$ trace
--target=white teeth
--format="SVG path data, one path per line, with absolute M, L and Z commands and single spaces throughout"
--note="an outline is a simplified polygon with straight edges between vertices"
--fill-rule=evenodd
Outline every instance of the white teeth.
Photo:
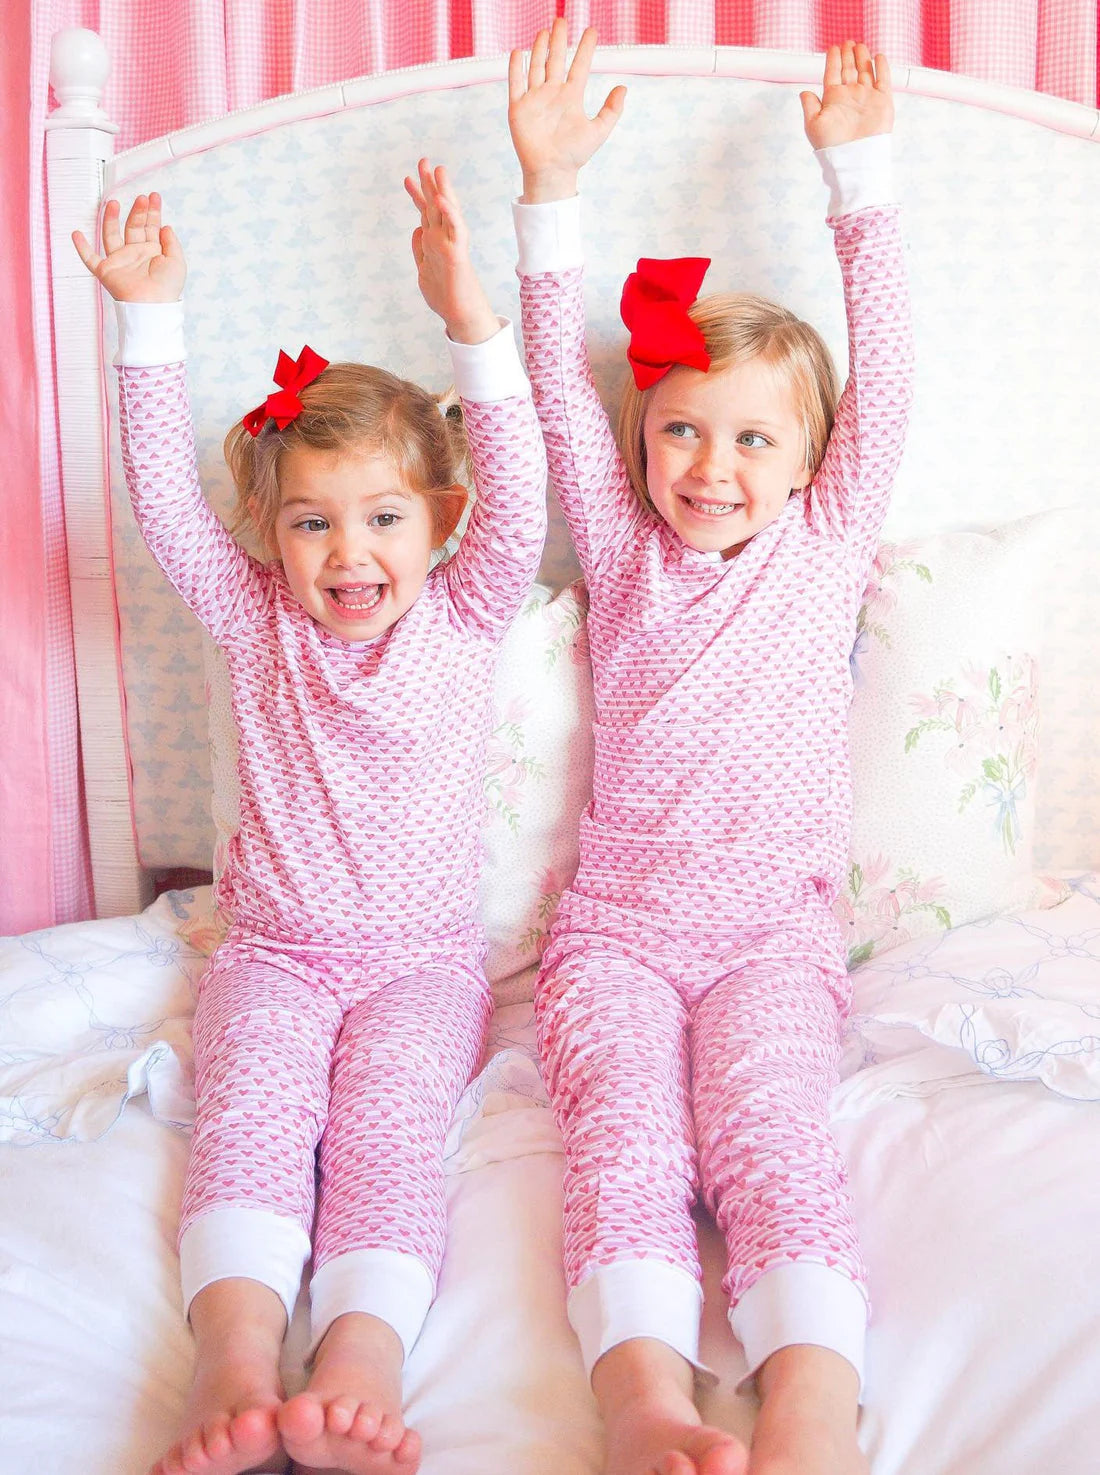
M 725 515 L 737 509 L 742 504 L 708 504 L 689 498 L 684 498 L 693 509 L 706 515 L 715 516 Z
M 368 612 L 377 606 L 381 599 L 383 591 L 383 585 L 374 586 L 336 587 L 330 588 L 329 592 L 334 601 L 342 608 L 354 612 Z M 361 596 L 366 593 L 366 598 L 350 596 Z

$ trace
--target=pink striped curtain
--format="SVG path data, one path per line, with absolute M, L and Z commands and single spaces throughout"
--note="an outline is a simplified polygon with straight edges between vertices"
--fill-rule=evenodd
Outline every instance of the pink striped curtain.
M 8 5 L 0 62 L 6 146 L 0 153 L 0 310 L 8 327 L 5 391 L 0 397 L 5 469 L 3 552 L 0 589 L 0 932 L 14 932 L 89 915 L 91 903 L 82 801 L 66 556 L 56 437 L 42 173 L 50 37 L 61 28 L 83 25 L 102 34 L 113 61 L 104 107 L 121 126 L 119 149 L 276 95 L 380 70 L 467 55 L 491 55 L 528 43 L 537 28 L 564 13 L 574 36 L 584 24 L 596 24 L 604 42 L 822 50 L 830 40 L 859 35 L 898 64 L 916 63 L 1097 104 L 1099 67 L 1096 0 L 765 0 L 303 0 L 36 0 Z

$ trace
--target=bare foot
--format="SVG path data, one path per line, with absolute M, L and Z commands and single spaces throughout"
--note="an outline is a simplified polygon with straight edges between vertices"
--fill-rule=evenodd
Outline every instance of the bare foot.
M 234 1346 L 226 1346 L 227 1361 L 201 1360 L 186 1408 L 183 1427 L 187 1432 L 152 1468 L 150 1475 L 237 1475 L 246 1471 L 286 1471 L 288 1462 L 281 1452 L 275 1414 L 283 1397 L 275 1361 L 245 1332 Z
M 655 1340 L 636 1338 L 615 1346 L 596 1363 L 591 1382 L 604 1419 L 606 1442 L 605 1475 L 746 1475 L 749 1455 L 742 1443 L 729 1433 L 701 1423 L 692 1395 L 694 1373 L 689 1363 L 672 1349 Z
M 606 1421 L 606 1456 L 605 1475 L 744 1475 L 748 1467 L 748 1455 L 743 1445 L 730 1434 L 700 1422 L 693 1403 L 688 1399 L 685 1407 L 656 1408 L 650 1404 L 634 1407 L 623 1405 L 614 1424 Z
M 278 1369 L 286 1315 L 276 1294 L 260 1283 L 241 1278 L 231 1278 L 212 1283 L 197 1294 L 189 1310 L 196 1341 L 195 1376 L 185 1409 L 183 1438 L 152 1466 L 150 1475 L 239 1475 L 245 1471 L 285 1472 L 290 1464 L 280 1447 L 275 1415 L 284 1395 Z
M 420 1460 L 420 1437 L 403 1423 L 401 1377 L 404 1350 L 395 1332 L 385 1323 L 365 1313 L 350 1313 L 335 1320 L 321 1343 L 307 1390 L 281 1405 L 276 1422 L 284 1447 L 301 1475 L 338 1471 L 350 1475 L 414 1475 Z
M 856 1440 L 858 1379 L 853 1368 L 838 1354 L 819 1347 L 797 1345 L 773 1354 L 757 1376 L 763 1400 L 754 1426 L 749 1475 L 869 1475 L 870 1467 Z

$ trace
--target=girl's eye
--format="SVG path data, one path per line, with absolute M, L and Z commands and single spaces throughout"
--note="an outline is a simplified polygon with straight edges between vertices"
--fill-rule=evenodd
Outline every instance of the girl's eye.
M 666 426 L 666 432 L 675 438 L 685 439 L 694 434 L 693 427 L 683 422 L 672 422 Z
M 390 512 L 384 512 L 376 515 L 372 520 L 373 524 L 384 529 L 394 526 L 400 520 L 397 514 Z
M 327 524 L 324 519 L 314 517 L 301 520 L 295 527 L 310 533 L 323 531 L 327 528 Z
M 738 443 L 747 447 L 755 449 L 766 447 L 769 443 L 766 437 L 757 432 L 743 432 L 738 438 Z

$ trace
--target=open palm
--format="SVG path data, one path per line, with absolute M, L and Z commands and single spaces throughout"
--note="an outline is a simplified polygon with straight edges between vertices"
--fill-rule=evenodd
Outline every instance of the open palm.
M 524 176 L 526 198 L 533 193 L 556 192 L 559 186 L 567 194 L 575 191 L 576 174 L 608 137 L 622 112 L 626 91 L 623 86 L 612 88 L 596 116 L 589 118 L 584 106 L 584 92 L 598 38 L 594 29 L 588 28 L 581 37 L 571 66 L 566 69 L 567 23 L 559 17 L 550 30 L 537 33 L 525 75 L 522 51 L 512 51 L 509 66 L 509 128 Z
M 890 132 L 893 124 L 893 100 L 889 65 L 884 55 L 877 53 L 873 59 L 866 45 L 846 41 L 843 46 L 831 46 L 827 52 L 821 97 L 809 91 L 800 94 L 807 137 L 816 150 L 876 134 Z
M 72 238 L 81 259 L 116 301 L 156 303 L 174 302 L 180 298 L 186 277 L 186 260 L 174 231 L 161 223 L 161 196 L 154 192 L 136 197 L 127 217 L 124 228 L 120 227 L 120 208 L 117 201 L 108 201 L 104 211 L 102 230 L 103 255 L 97 254 L 82 233 L 74 232 Z

